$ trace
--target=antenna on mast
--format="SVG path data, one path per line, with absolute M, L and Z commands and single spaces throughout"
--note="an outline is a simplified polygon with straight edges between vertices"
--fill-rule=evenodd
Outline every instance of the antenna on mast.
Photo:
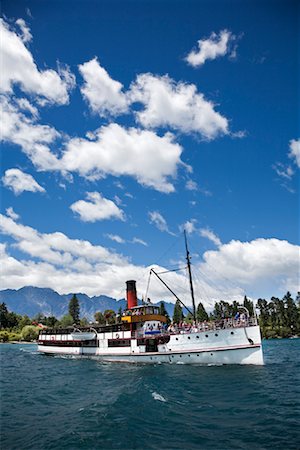
M 190 254 L 188 248 L 186 232 L 186 230 L 184 230 L 185 245 L 186 251 L 186 256 L 188 271 L 189 275 L 190 287 L 192 301 L 193 309 L 193 316 L 195 322 L 196 320 L 196 309 L 195 302 L 193 285 L 192 276 L 190 258 L 191 260 Z

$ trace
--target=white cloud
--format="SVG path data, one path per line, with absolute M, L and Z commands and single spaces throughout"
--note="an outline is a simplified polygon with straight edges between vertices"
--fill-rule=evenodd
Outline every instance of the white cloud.
M 221 241 L 217 235 L 211 230 L 208 228 L 201 228 L 200 230 L 199 228 L 199 233 L 201 236 L 206 238 L 213 242 L 216 246 L 220 246 L 222 245 Z
M 120 244 L 124 244 L 126 241 L 118 235 L 109 234 L 105 235 L 111 240 Z
M 0 243 L 1 289 L 16 289 L 27 286 L 49 287 L 61 293 L 82 292 L 91 295 L 105 294 L 117 298 L 124 298 L 125 281 L 129 279 L 140 280 L 137 286 L 139 298 L 145 293 L 150 267 L 136 266 L 120 255 L 86 241 L 68 238 L 65 234 L 59 232 L 44 234 L 30 227 L 19 224 L 10 218 L 0 215 L 0 231 L 5 235 L 9 236 L 16 242 L 12 248 L 16 247 L 32 259 L 17 260 L 9 254 L 9 248 Z M 194 283 L 196 299 L 201 299 L 206 307 L 213 304 L 215 300 L 242 300 L 245 293 L 255 298 L 262 297 L 281 296 L 288 290 L 295 293 L 299 288 L 299 246 L 275 239 L 259 239 L 249 242 L 231 241 L 230 243 L 222 245 L 216 250 L 206 252 L 202 263 L 193 265 Z M 170 272 L 164 279 L 184 302 L 191 303 L 188 291 L 188 281 L 182 273 Z M 152 300 L 163 299 L 176 302 L 159 281 L 152 277 L 149 294 Z M 165 271 L 164 267 L 153 266 L 158 271 Z
M 258 297 L 276 295 L 280 292 L 283 294 L 288 290 L 296 293 L 299 288 L 299 255 L 300 247 L 292 244 L 286 241 L 275 239 L 266 239 L 260 238 L 250 242 L 232 241 L 227 244 L 223 244 L 215 251 L 209 251 L 204 254 L 204 263 L 201 264 L 200 268 L 208 279 L 213 278 L 214 282 L 223 284 L 227 280 L 232 280 L 232 285 L 241 287 L 250 295 Z
M 30 41 L 30 32 L 24 21 L 20 18 L 17 22 L 21 29 L 22 34 L 21 37 L 9 27 L 9 25 L 2 19 L 0 19 L 0 32 L 2 40 L 1 80 L 0 87 L 0 92 L 8 93 L 12 93 L 14 84 L 17 84 L 23 92 L 34 95 L 46 102 L 61 104 L 66 104 L 69 100 L 68 91 L 74 86 L 75 80 L 74 76 L 66 69 L 59 74 L 59 73 L 52 69 L 40 71 L 35 63 L 32 55 L 24 43 Z
M 35 117 L 29 117 L 20 111 L 18 106 L 11 101 L 4 95 L 0 95 L 1 117 L 1 140 L 21 146 L 22 150 L 31 160 L 36 167 L 41 170 L 59 170 L 59 164 L 56 156 L 49 150 L 49 144 L 53 142 L 59 137 L 59 133 L 52 127 L 45 125 L 40 125 L 35 123 Z M 21 103 L 22 108 L 29 110 L 33 108 L 31 112 L 35 112 L 35 108 L 27 101 Z
M 139 244 L 147 247 L 148 246 L 147 242 L 146 242 L 143 240 L 139 238 L 135 237 L 134 237 L 132 241 L 133 244 Z
M 291 166 L 287 165 L 286 167 L 283 163 L 278 162 L 271 167 L 274 169 L 278 176 L 279 176 L 286 179 L 291 180 L 294 174 L 294 171 Z
M 136 112 L 137 120 L 145 127 L 171 127 L 185 133 L 198 133 L 206 139 L 214 139 L 220 135 L 229 133 L 228 126 L 228 120 L 219 113 L 215 111 L 213 103 L 206 100 L 203 94 L 197 92 L 197 87 L 193 84 L 186 84 L 182 82 L 177 83 L 166 75 L 161 77 L 150 74 L 140 74 L 131 86 L 131 90 L 128 94 L 132 102 L 137 102 L 141 103 L 145 106 L 144 110 Z
M 20 216 L 14 211 L 12 207 L 8 207 L 6 210 L 6 212 L 7 216 L 11 218 L 16 221 L 17 220 L 18 220 Z
M 16 23 L 20 28 L 22 35 L 20 36 L 23 42 L 26 43 L 31 41 L 32 40 L 32 36 L 29 28 L 24 20 L 20 18 L 16 20 Z
M 187 180 L 186 185 L 187 186 L 185 186 L 187 190 L 193 191 L 197 191 L 198 190 L 198 186 L 196 182 L 192 180 Z
M 160 231 L 169 233 L 169 234 L 173 235 L 172 231 L 171 233 L 170 231 L 167 223 L 164 217 L 157 211 L 153 211 L 148 213 L 149 217 L 150 223 L 155 225 Z
M 86 196 L 88 201 L 80 200 L 72 204 L 70 207 L 73 212 L 78 214 L 81 220 L 87 222 L 92 222 L 104 220 L 109 219 L 115 219 L 124 220 L 124 212 L 112 201 L 103 197 L 100 193 L 96 192 L 88 192 Z
M 7 187 L 14 191 L 15 194 L 17 195 L 25 191 L 36 192 L 45 192 L 45 189 L 37 183 L 35 179 L 29 174 L 22 172 L 20 169 L 14 168 L 5 171 L 5 173 L 2 179 L 3 184 Z
M 290 143 L 290 148 L 289 157 L 294 160 L 295 164 L 300 168 L 300 139 L 296 140 L 291 140 Z
M 173 134 L 167 133 L 161 137 L 150 131 L 136 129 L 134 128 L 126 129 L 115 123 L 100 128 L 95 133 L 97 137 L 95 141 L 80 138 L 72 139 L 66 144 L 66 149 L 60 162 L 61 168 L 67 171 L 77 171 L 82 176 L 93 179 L 99 179 L 109 175 L 118 176 L 132 176 L 141 184 L 166 193 L 174 191 L 174 187 L 168 178 L 176 176 L 178 165 L 183 164 L 180 158 L 182 147 L 178 144 L 173 142 Z
M 194 67 L 202 66 L 207 60 L 213 60 L 230 52 L 231 53 L 231 57 L 235 57 L 236 53 L 236 48 L 231 52 L 230 43 L 235 40 L 235 36 L 231 32 L 227 30 L 223 30 L 218 34 L 213 32 L 208 39 L 200 39 L 198 42 L 198 50 L 196 51 L 192 50 L 186 58 L 187 62 Z
M 179 227 L 180 231 L 184 232 L 183 231 L 185 230 L 187 234 L 191 234 L 197 230 L 196 227 L 197 220 L 196 219 L 192 219 L 188 221 L 187 221 Z
M 95 58 L 79 66 L 79 70 L 85 82 L 81 89 L 81 93 L 88 102 L 93 112 L 97 113 L 104 118 L 107 115 L 117 115 L 126 112 L 128 109 L 128 103 L 126 95 L 122 92 L 123 86 L 121 83 L 112 79 L 104 68 L 100 64 L 96 57 Z

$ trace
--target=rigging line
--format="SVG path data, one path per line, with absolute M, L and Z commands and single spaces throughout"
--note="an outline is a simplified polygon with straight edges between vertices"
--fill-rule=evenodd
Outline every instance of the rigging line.
M 149 288 L 151 275 L 152 274 L 151 270 L 150 270 L 148 278 L 147 287 L 146 286 L 145 298 L 144 296 L 145 301 L 147 301 Z
M 179 240 L 180 236 L 176 236 L 176 239 L 173 240 L 170 245 L 167 249 L 158 259 L 156 263 L 158 266 L 158 264 L 167 253 L 169 253 L 172 248 L 176 246 L 174 245 L 178 245 Z
M 240 288 L 240 287 L 234 284 L 230 279 L 226 277 L 215 269 L 216 268 L 211 265 L 206 261 L 205 260 L 205 264 L 207 264 L 209 268 L 210 267 L 214 272 L 215 270 L 215 273 L 225 280 L 229 282 L 232 286 L 232 287 L 237 288 L 241 289 Z
M 186 270 L 186 267 L 181 267 L 183 268 L 172 269 L 160 272 L 155 272 L 158 274 L 163 274 L 171 272 L 174 272 Z

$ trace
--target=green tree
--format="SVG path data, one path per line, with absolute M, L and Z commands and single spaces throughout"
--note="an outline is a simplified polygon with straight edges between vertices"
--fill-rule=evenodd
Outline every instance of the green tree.
M 31 325 L 32 323 L 31 319 L 26 315 L 23 316 L 22 315 L 18 324 L 18 328 L 21 330 L 27 325 Z
M 183 312 L 182 307 L 179 301 L 177 300 L 175 304 L 173 315 L 173 321 L 174 323 L 178 323 L 182 321 L 184 319 L 184 315 Z
M 202 303 L 200 301 L 197 307 L 196 316 L 196 317 L 199 322 L 203 322 L 208 320 L 208 315 Z
M 80 310 L 79 302 L 76 296 L 76 294 L 74 294 L 71 299 L 69 303 L 69 314 L 73 319 L 73 323 L 78 324 L 79 324 Z
M 90 324 L 89 323 L 86 317 L 82 317 L 84 318 L 80 319 L 80 326 L 85 327 L 86 327 Z
M 96 312 L 94 315 L 95 321 L 99 324 L 105 324 L 106 322 L 105 318 L 102 312 Z
M 116 315 L 115 311 L 114 311 L 110 309 L 106 309 L 103 314 L 106 322 L 106 324 L 112 324 L 116 323 Z
M 159 314 L 166 317 L 167 321 L 167 324 L 170 324 L 171 321 L 168 313 L 165 307 L 165 304 L 162 300 L 159 307 Z
M 30 325 L 26 325 L 22 330 L 21 335 L 22 333 L 22 339 L 30 342 L 37 339 L 39 334 L 40 329 L 38 327 Z
M 66 328 L 73 325 L 74 324 L 73 317 L 69 314 L 67 314 L 63 316 L 60 321 L 60 325 L 62 328 Z

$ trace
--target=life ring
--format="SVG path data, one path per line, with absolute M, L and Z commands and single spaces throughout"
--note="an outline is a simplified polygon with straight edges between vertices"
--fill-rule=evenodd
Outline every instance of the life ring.
M 119 339 L 120 336 L 118 335 L 120 334 L 116 334 L 116 339 Z

